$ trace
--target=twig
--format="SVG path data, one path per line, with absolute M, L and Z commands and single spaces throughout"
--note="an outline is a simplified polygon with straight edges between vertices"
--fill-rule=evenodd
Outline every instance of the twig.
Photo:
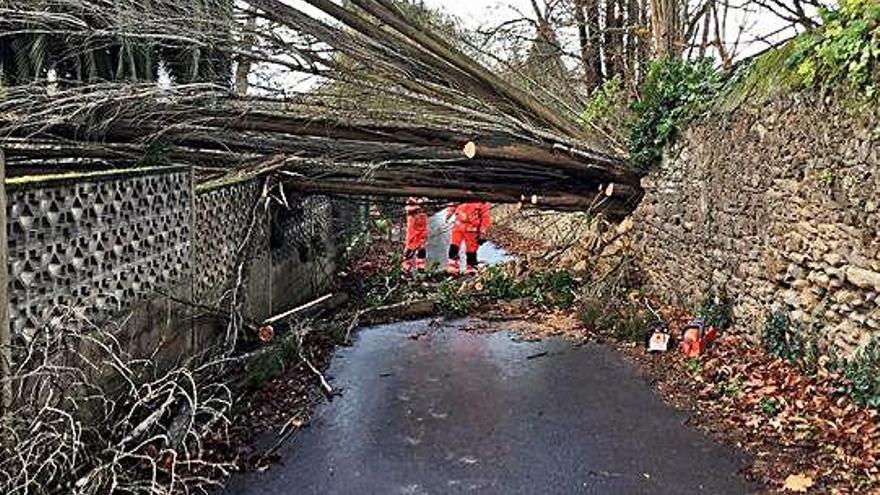
M 324 376 L 304 355 L 301 348 L 299 352 L 299 357 L 312 373 L 316 375 L 319 380 L 320 385 L 323 391 L 328 398 L 332 398 L 334 394 L 334 390 L 327 381 Z

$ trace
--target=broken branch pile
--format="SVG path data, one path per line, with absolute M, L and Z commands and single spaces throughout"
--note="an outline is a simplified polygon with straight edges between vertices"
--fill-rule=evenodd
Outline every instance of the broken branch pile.
M 10 494 L 46 494 L 69 493 L 80 495 L 115 493 L 162 495 L 210 487 L 231 467 L 227 463 L 211 461 L 206 454 L 217 430 L 225 427 L 233 395 L 223 381 L 227 367 L 224 360 L 194 360 L 173 367 L 161 366 L 154 356 L 139 358 L 128 353 L 117 338 L 118 328 L 94 326 L 71 309 L 59 309 L 53 324 L 44 328 L 22 348 L 17 348 L 13 374 L 2 379 L 13 384 L 16 392 L 13 407 L 0 413 L 0 492 Z

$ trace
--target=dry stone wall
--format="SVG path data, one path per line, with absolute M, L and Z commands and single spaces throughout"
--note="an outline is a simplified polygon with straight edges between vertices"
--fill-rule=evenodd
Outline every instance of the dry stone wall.
M 768 313 L 782 310 L 806 327 L 818 328 L 821 339 L 847 354 L 880 332 L 880 169 L 880 109 L 802 95 L 786 95 L 762 106 L 752 106 L 693 125 L 656 171 L 642 181 L 647 195 L 633 216 L 636 251 L 651 284 L 659 292 L 680 303 L 697 306 L 710 288 L 725 288 L 735 301 L 734 311 L 739 327 L 757 335 Z

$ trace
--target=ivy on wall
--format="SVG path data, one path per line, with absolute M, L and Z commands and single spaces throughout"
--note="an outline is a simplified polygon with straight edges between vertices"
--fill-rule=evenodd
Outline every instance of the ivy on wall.
M 823 22 L 821 28 L 813 32 L 806 33 L 797 39 L 793 53 L 788 61 L 797 74 L 800 84 L 806 87 L 817 87 L 824 90 L 828 90 L 841 83 L 846 83 L 863 91 L 868 96 L 873 96 L 880 82 L 878 75 L 880 67 L 880 0 L 839 0 L 837 9 L 820 11 Z
M 647 169 L 658 163 L 661 159 L 664 147 L 672 143 L 698 109 L 698 104 L 712 97 L 720 87 L 720 78 L 711 59 L 703 59 L 693 62 L 675 58 L 653 61 L 642 87 L 640 99 L 631 104 L 636 117 L 630 129 L 629 149 L 631 161 L 640 168 Z

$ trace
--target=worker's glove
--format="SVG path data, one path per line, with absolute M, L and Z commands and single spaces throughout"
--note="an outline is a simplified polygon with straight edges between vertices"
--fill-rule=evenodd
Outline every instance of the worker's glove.
M 477 240 L 478 246 L 482 246 L 487 240 L 485 238 L 481 237 L 480 236 Z

